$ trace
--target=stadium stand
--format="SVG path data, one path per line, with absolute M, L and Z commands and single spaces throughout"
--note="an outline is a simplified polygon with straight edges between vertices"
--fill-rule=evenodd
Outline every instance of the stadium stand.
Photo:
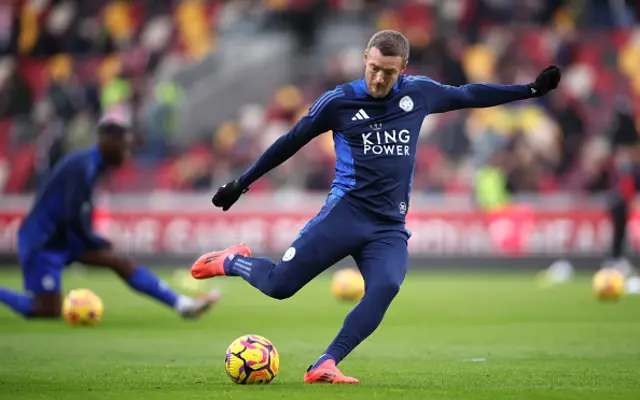
M 288 130 L 319 93 L 360 75 L 363 42 L 357 37 L 337 55 L 328 51 L 339 35 L 334 25 L 369 33 L 377 29 L 399 29 L 413 42 L 409 73 L 427 75 L 446 84 L 459 85 L 471 82 L 528 83 L 539 69 L 552 62 L 564 68 L 563 89 L 554 97 L 483 110 L 465 111 L 428 117 L 423 126 L 413 191 L 429 193 L 466 193 L 472 191 L 478 172 L 493 168 L 504 175 L 509 193 L 607 190 L 610 186 L 612 147 L 636 136 L 640 121 L 640 32 L 632 26 L 640 18 L 640 7 L 633 2 L 615 11 L 604 2 L 532 1 L 407 1 L 293 0 L 238 1 L 156 0 L 126 1 L 20 1 L 0 5 L 0 191 L 6 193 L 32 192 L 42 173 L 66 152 L 91 143 L 94 124 L 101 114 L 119 112 L 133 118 L 140 141 L 133 161 L 105 182 L 104 190 L 122 192 L 167 189 L 186 191 L 208 190 L 244 170 L 276 137 Z M 218 97 L 232 96 L 206 83 L 220 72 L 214 59 L 223 56 L 223 44 L 271 35 L 274 31 L 294 41 L 294 74 L 274 91 L 264 89 L 268 79 L 255 76 L 255 94 L 230 118 L 205 120 L 195 129 L 185 129 L 196 86 Z M 259 181 L 252 190 L 268 191 L 282 188 L 324 192 L 332 180 L 334 158 L 331 134 L 321 136 L 281 168 Z M 192 67 L 209 73 L 180 80 L 171 71 Z M 266 75 L 274 65 L 254 66 Z

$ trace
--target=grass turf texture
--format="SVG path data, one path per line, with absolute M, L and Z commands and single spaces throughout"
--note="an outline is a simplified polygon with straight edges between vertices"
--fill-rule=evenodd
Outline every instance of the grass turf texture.
M 71 327 L 60 321 L 25 321 L 0 306 L 0 398 L 13 399 L 284 399 L 530 399 L 640 399 L 640 297 L 627 297 L 616 303 L 598 303 L 590 294 L 590 277 L 584 276 L 567 285 L 544 290 L 538 288 L 531 274 L 410 274 L 381 327 L 341 365 L 344 372 L 362 379 L 359 386 L 302 385 L 302 374 L 333 338 L 352 305 L 336 302 L 329 294 L 329 275 L 317 279 L 293 298 L 282 302 L 268 299 L 239 279 L 222 278 L 216 281 L 226 295 L 218 307 L 199 321 L 182 321 L 167 309 L 135 294 L 108 273 L 97 271 L 85 275 L 66 273 L 65 289 L 89 287 L 102 297 L 106 308 L 102 323 L 94 327 Z M 242 386 L 231 383 L 224 371 L 224 352 L 233 339 L 245 333 L 257 333 L 273 341 L 280 353 L 280 373 L 272 384 L 265 386 Z M 21 286 L 18 270 L 0 272 L 0 284 L 17 288 Z

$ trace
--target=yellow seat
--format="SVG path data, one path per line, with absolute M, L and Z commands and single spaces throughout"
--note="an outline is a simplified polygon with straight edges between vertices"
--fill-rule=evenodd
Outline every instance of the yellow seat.
M 22 8 L 20 19 L 20 32 L 18 44 L 18 49 L 21 54 L 25 54 L 30 52 L 36 44 L 38 38 L 39 32 L 38 15 L 36 11 L 30 3 L 29 3 Z
M 65 54 L 61 54 L 52 57 L 48 60 L 47 64 L 47 68 L 50 77 L 52 81 L 62 81 L 66 80 L 71 76 L 73 68 L 73 60 L 69 55 Z
M 133 23 L 131 17 L 131 8 L 130 4 L 124 1 L 114 1 L 105 6 L 104 13 L 103 22 L 106 29 L 109 33 L 116 41 L 125 40 L 131 37 L 133 33 Z
M 484 45 L 480 44 L 468 47 L 462 56 L 462 65 L 467 75 L 471 81 L 484 82 L 489 82 L 493 75 L 496 58 L 495 55 L 491 49 Z

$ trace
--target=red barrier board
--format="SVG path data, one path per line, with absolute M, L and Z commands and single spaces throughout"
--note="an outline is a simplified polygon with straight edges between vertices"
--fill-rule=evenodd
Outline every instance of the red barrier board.
M 439 256 L 500 255 L 582 255 L 599 254 L 606 250 L 611 237 L 611 226 L 605 211 L 591 210 L 564 212 L 540 211 L 518 208 L 489 214 L 475 211 L 437 212 L 416 211 L 407 216 L 407 228 L 412 234 L 409 245 L 411 255 Z M 95 215 L 95 229 L 110 239 L 117 248 L 135 254 L 190 255 L 221 248 L 242 241 L 252 246 L 255 252 L 284 252 L 296 237 L 299 231 L 314 214 L 303 212 L 246 212 L 242 213 L 144 212 L 110 212 L 102 210 Z M 16 252 L 16 235 L 22 216 L 20 212 L 0 212 L 0 253 Z M 630 222 L 629 245 L 635 252 L 640 248 L 640 214 L 636 214 Z

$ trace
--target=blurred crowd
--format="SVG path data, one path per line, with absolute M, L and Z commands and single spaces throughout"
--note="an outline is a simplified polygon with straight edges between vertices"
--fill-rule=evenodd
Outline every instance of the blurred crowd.
M 476 193 L 486 203 L 516 193 L 561 191 L 598 192 L 610 189 L 617 169 L 627 161 L 617 150 L 636 145 L 640 123 L 640 9 L 638 2 L 619 0 L 259 0 L 208 1 L 184 0 L 88 1 L 19 0 L 0 3 L 0 192 L 31 192 L 44 172 L 64 154 L 93 142 L 95 121 L 104 113 L 123 113 L 134 120 L 138 137 L 134 160 L 104 183 L 107 190 L 126 191 L 161 189 L 207 190 L 240 174 L 280 135 L 288 131 L 321 92 L 362 76 L 363 42 L 329 56 L 317 54 L 316 43 L 325 23 L 348 13 L 370 33 L 386 28 L 404 32 L 413 44 L 408 73 L 426 75 L 445 84 L 458 85 L 475 82 L 500 83 L 528 83 L 549 63 L 563 68 L 562 88 L 549 97 L 487 109 L 459 111 L 426 117 L 421 133 L 413 188 L 416 193 Z M 173 147 L 170 138 L 183 134 L 178 130 L 182 102 L 189 94 L 175 82 L 163 79 L 158 71 L 169 58 L 193 63 L 215 53 L 224 32 L 255 34 L 262 29 L 278 29 L 292 35 L 299 51 L 315 58 L 319 71 L 278 89 L 266 104 L 248 104 L 237 112 L 237 117 L 206 130 L 185 146 Z M 310 143 L 301 153 L 256 183 L 254 190 L 297 189 L 326 192 L 333 177 L 335 159 L 331 134 L 325 134 Z

